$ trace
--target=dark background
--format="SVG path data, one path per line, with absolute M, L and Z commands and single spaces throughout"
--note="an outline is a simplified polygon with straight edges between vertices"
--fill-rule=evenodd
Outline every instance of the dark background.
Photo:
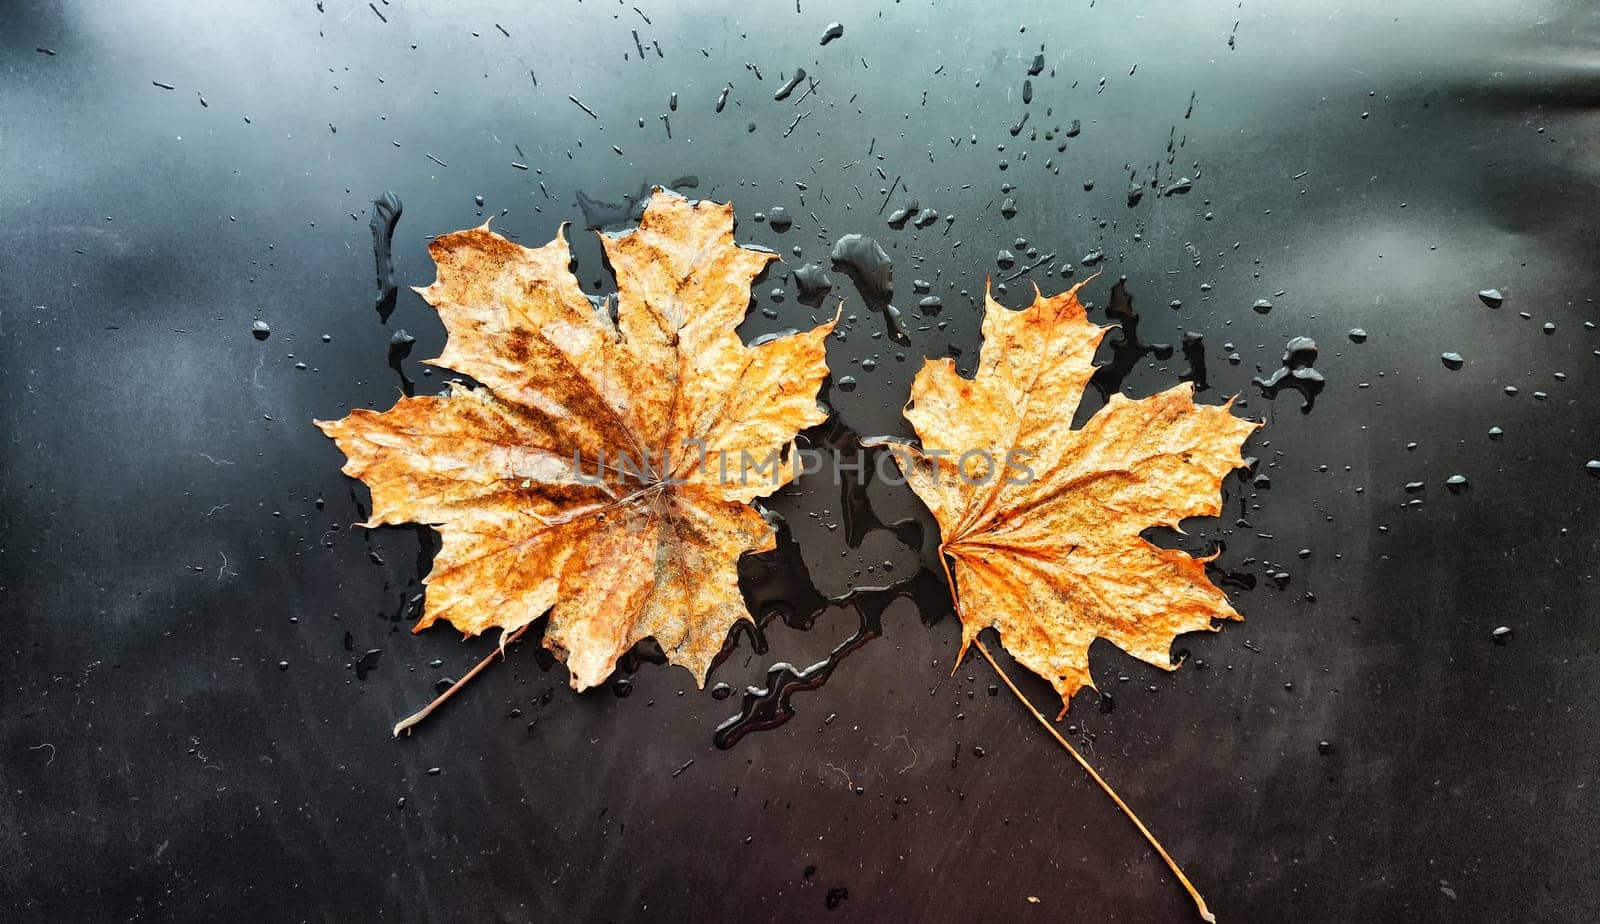
M 624 692 L 570 693 L 564 670 L 523 643 L 405 741 L 387 731 L 494 644 L 409 631 L 429 541 L 415 530 L 354 530 L 367 496 L 311 421 L 398 397 L 387 342 L 402 327 L 419 341 L 399 369 L 430 391 L 443 329 L 409 286 L 432 280 L 426 237 L 482 222 L 536 245 L 571 221 L 585 287 L 609 285 L 576 195 L 616 204 L 653 182 L 736 205 L 740 237 L 786 256 L 756 288 L 748 333 L 805 325 L 831 312 L 798 302 L 787 272 L 854 230 L 889 248 L 911 343 L 897 346 L 845 276 L 833 274 L 847 317 L 829 363 L 861 384 L 823 397 L 860 433 L 905 433 L 897 412 L 922 355 L 976 357 L 981 287 L 1001 248 L 1058 255 L 999 297 L 1014 307 L 1103 249 L 1105 273 L 1085 291 L 1100 306 L 1123 274 L 1148 344 L 1203 334 L 1211 388 L 1269 424 L 1248 445 L 1271 486 L 1231 477 L 1225 517 L 1197 525 L 1185 547 L 1224 549 L 1217 567 L 1246 622 L 1178 641 L 1189 660 L 1170 676 L 1098 643 L 1094 677 L 1062 726 L 1183 863 L 1222 921 L 1592 920 L 1599 905 L 1600 626 L 1595 625 L 1597 365 L 1595 319 L 1600 13 L 1587 2 L 1183 2 L 615 3 L 229 2 L 5 2 L 0 15 L 0 910 L 5 918 L 509 919 L 736 918 L 1193 920 L 1187 898 L 1135 830 L 975 659 L 950 672 L 959 628 L 938 593 L 900 596 L 821 688 L 793 695 L 794 720 L 719 750 L 711 735 L 742 698 L 716 699 L 682 670 L 638 659 Z M 875 528 L 919 509 L 904 488 L 872 485 L 874 519 L 811 479 L 775 500 L 800 549 L 746 589 L 766 602 L 918 580 L 914 530 Z M 743 690 L 780 662 L 809 665 L 855 633 L 867 608 L 850 602 L 770 621 L 761 654 L 746 634 L 710 679 Z M 370 200 L 392 188 L 406 204 L 393 244 L 401 298 L 387 325 L 374 310 Z M 1308 414 L 1293 391 L 1267 401 L 1249 380 L 1274 370 L 1290 336 L 1315 337 L 1327 386 Z M 1169 388 L 1188 363 L 1125 348 L 1130 394 Z M 910 196 L 956 221 L 895 231 L 884 218 Z M 919 313 L 912 279 L 932 281 L 943 314 Z M 797 66 L 812 78 L 782 103 L 772 93 Z M 753 218 L 777 205 L 796 219 L 786 234 Z M 1028 64 L 1043 51 L 1030 105 L 1021 101 Z M 1491 285 L 1506 295 L 1498 311 L 1475 296 Z

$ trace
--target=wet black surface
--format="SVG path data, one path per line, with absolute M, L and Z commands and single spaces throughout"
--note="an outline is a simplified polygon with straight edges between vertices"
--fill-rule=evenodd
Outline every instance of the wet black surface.
M 1240 412 L 1267 418 L 1219 521 L 1195 524 L 1185 548 L 1225 547 L 1213 571 L 1247 621 L 1176 645 L 1187 663 L 1170 675 L 1097 644 L 1095 679 L 1063 725 L 1177 856 L 1223 921 L 1591 920 L 1600 904 L 1600 735 L 1597 442 L 1596 213 L 1600 15 L 1586 2 L 1038 4 L 640 4 L 215 3 L 67 4 L 7 1 L 0 12 L 0 601 L 1 914 L 8 918 L 649 918 L 1191 920 L 1188 900 L 1128 823 L 975 660 L 950 671 L 959 629 L 921 576 L 934 530 L 905 489 L 879 482 L 850 493 L 813 478 L 775 499 L 805 566 L 753 563 L 747 591 L 768 616 L 760 640 L 742 631 L 702 692 L 685 671 L 631 657 L 616 692 L 570 693 L 563 669 L 524 642 L 406 741 L 386 731 L 494 644 L 408 631 L 432 549 L 426 530 L 355 531 L 366 497 L 310 420 L 437 389 L 442 327 L 409 286 L 430 281 L 425 237 L 483 222 L 535 244 L 567 222 L 625 221 L 650 183 L 735 202 L 741 239 L 785 256 L 758 286 L 746 334 L 810 326 L 830 311 L 788 277 L 851 232 L 877 238 L 894 264 L 894 294 L 864 298 L 845 271 L 829 273 L 847 317 L 829 350 L 842 431 L 905 435 L 898 411 L 922 355 L 975 365 L 983 277 L 1005 282 L 1008 305 L 1098 270 L 1092 301 L 1140 315 L 1137 331 L 1109 340 L 1098 385 L 1146 395 L 1203 368 L 1204 401 L 1241 393 Z M 749 702 L 711 686 L 785 683 L 854 640 L 819 688 L 790 690 L 791 720 L 718 749 L 713 732 Z M 392 189 L 405 204 L 393 237 L 394 313 L 374 312 L 373 200 Z M 1295 336 L 1315 339 L 1324 388 L 1307 414 L 1300 393 L 1260 394 Z M 585 288 L 609 285 L 593 239 L 574 233 Z

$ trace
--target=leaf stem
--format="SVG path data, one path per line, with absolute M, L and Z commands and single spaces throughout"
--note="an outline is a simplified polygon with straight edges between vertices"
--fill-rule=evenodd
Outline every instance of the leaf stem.
M 1176 863 L 1145 825 L 1100 775 L 1036 708 L 1019 689 L 996 660 L 978 635 L 974 634 L 971 641 L 998 674 L 1007 687 L 1059 744 L 1066 750 L 1135 825 L 1170 868 L 1194 902 L 1201 918 L 1208 924 L 1215 924 L 1216 919 L 1202 897 Z M 946 555 L 945 544 L 940 544 L 938 553 L 957 614 L 963 624 L 964 634 L 966 622 L 961 613 L 960 601 Z M 961 653 L 965 655 L 965 643 Z
M 1146 826 L 1100 775 L 1033 705 L 1018 688 L 992 655 L 980 638 L 974 638 L 974 644 L 999 675 L 1005 684 L 1017 698 L 1089 775 L 1135 825 L 1166 863 L 1193 900 L 1201 918 L 1209 924 L 1214 924 L 1216 918 L 1210 911 L 1202 897 L 1173 859 Z
M 530 623 L 504 636 L 500 644 L 467 673 L 422 709 L 404 719 L 395 725 L 392 732 L 397 739 L 402 733 L 419 724 L 462 687 L 480 673 L 498 656 L 503 654 L 506 646 L 518 640 L 529 628 Z

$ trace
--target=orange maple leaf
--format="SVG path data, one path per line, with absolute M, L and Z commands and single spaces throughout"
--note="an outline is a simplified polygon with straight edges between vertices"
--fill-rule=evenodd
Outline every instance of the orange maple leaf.
M 537 250 L 521 246 L 483 227 L 441 236 L 430 244 L 438 279 L 418 292 L 437 310 L 450 335 L 443 355 L 430 362 L 470 377 L 483 387 L 453 386 L 446 397 L 404 397 L 388 412 L 356 410 L 342 420 L 317 423 L 349 458 L 342 471 L 369 484 L 373 505 L 366 527 L 412 522 L 432 525 L 443 538 L 427 583 L 425 608 L 417 632 L 443 619 L 470 636 L 498 626 L 504 640 L 549 612 L 543 644 L 566 662 L 575 690 L 602 683 L 631 645 L 653 636 L 670 662 L 691 670 L 700 686 L 734 623 L 750 618 L 736 581 L 740 555 L 775 548 L 775 528 L 749 503 L 792 479 L 794 435 L 826 418 L 815 397 L 826 373 L 824 340 L 834 324 L 746 346 L 734 331 L 748 309 L 752 279 L 776 256 L 735 245 L 731 205 L 695 202 L 658 188 L 635 231 L 600 238 L 620 289 L 615 305 L 591 303 L 568 268 L 572 258 L 563 233 Z
M 1094 369 L 1093 356 L 1107 329 L 1090 323 L 1077 295 L 1084 283 L 1049 299 L 1036 290 L 1032 306 L 1012 312 L 986 295 L 979 368 L 972 380 L 961 377 L 950 359 L 927 361 L 914 380 L 905 415 L 913 425 L 921 446 L 889 440 L 913 490 L 930 509 L 941 529 L 940 556 L 963 629 L 961 656 L 974 643 L 1012 692 L 1134 823 L 1189 893 L 1203 921 L 1216 921 L 1199 892 L 1152 833 L 1091 765 L 1025 697 L 978 637 L 992 626 L 1016 660 L 1050 682 L 1061 698 L 1063 718 L 1074 693 L 1093 682 L 1087 658 L 1093 640 L 1104 637 L 1142 661 L 1172 671 L 1171 644 L 1178 633 L 1212 629 L 1212 619 L 1241 619 L 1204 572 L 1205 559 L 1152 545 L 1140 536 L 1144 529 L 1220 513 L 1222 478 L 1244 463 L 1239 450 L 1258 424 L 1235 417 L 1230 406 L 1196 406 L 1189 383 L 1138 401 L 1116 394 L 1078 430 L 1071 425 Z
M 1243 463 L 1239 448 L 1258 424 L 1233 416 L 1228 405 L 1196 405 L 1189 383 L 1137 401 L 1117 393 L 1078 430 L 1071 423 L 1094 370 L 1093 357 L 1106 329 L 1090 323 L 1077 296 L 1081 284 L 1056 297 L 1037 296 L 1031 307 L 1013 312 L 986 296 L 982 351 L 975 378 L 962 378 L 950 359 L 929 360 L 917 374 L 905 413 L 920 439 L 920 448 L 897 452 L 912 488 L 930 508 L 941 529 L 941 557 L 953 562 L 964 653 L 983 629 L 993 626 L 1015 659 L 1050 682 L 1062 698 L 1062 716 L 1079 688 L 1092 685 L 1088 650 L 1095 638 L 1106 638 L 1141 661 L 1172 671 L 1171 644 L 1178 633 L 1212 629 L 1212 619 L 1241 619 L 1204 572 L 1205 559 L 1154 545 L 1140 537 L 1144 529 L 1221 513 L 1220 482 Z

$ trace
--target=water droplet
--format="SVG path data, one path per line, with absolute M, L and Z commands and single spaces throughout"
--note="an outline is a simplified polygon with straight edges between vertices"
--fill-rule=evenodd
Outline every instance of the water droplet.
M 392 191 L 387 191 L 373 200 L 370 227 L 373 240 L 375 263 L 376 285 L 375 307 L 385 324 L 396 306 L 397 288 L 393 278 L 394 272 L 391 252 L 393 234 L 403 211 L 403 205 L 399 197 Z
M 812 262 L 807 262 L 794 271 L 793 278 L 803 300 L 809 298 L 818 299 L 831 290 L 833 284 L 831 279 L 823 268 L 819 264 Z
M 1303 400 L 1302 413 L 1310 413 L 1316 397 L 1325 386 L 1325 378 L 1313 368 L 1319 354 L 1318 345 L 1309 337 L 1294 337 L 1288 341 L 1282 359 L 1282 367 L 1265 379 L 1257 378 L 1252 380 L 1262 391 L 1264 397 L 1273 400 L 1283 387 L 1293 388 L 1301 393 Z
M 909 199 L 905 204 L 891 212 L 887 219 L 887 225 L 898 230 L 903 229 L 908 221 L 919 213 L 921 207 L 918 199 Z
M 796 87 L 806 78 L 806 71 L 802 68 L 796 68 L 790 79 L 775 92 L 773 98 L 776 101 L 782 101 L 788 98 Z
M 887 298 L 893 294 L 893 265 L 887 253 L 875 239 L 859 234 L 846 234 L 835 243 L 830 253 L 830 260 L 852 272 L 859 286 L 863 288 L 866 295 Z
M 368 673 L 376 668 L 381 657 L 381 649 L 369 649 L 358 658 L 354 665 L 358 679 L 364 680 Z

